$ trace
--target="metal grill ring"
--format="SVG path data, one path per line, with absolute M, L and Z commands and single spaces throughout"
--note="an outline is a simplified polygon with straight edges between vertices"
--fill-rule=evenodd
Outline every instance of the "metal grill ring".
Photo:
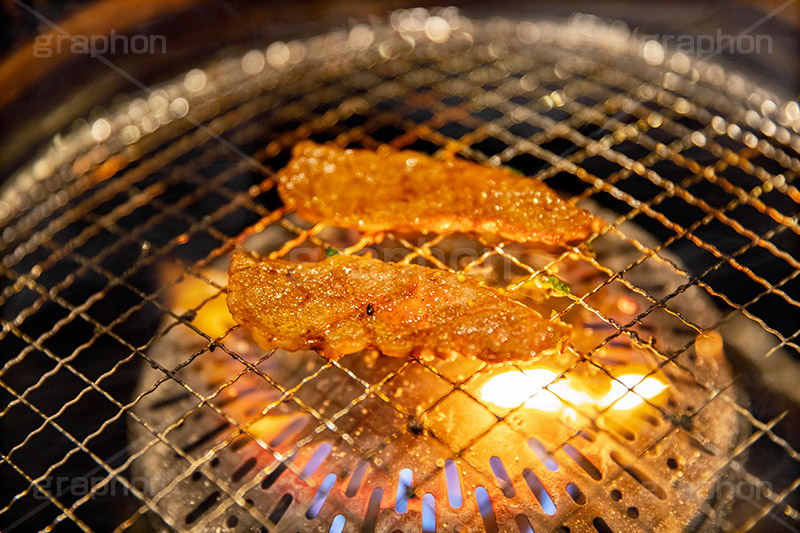
M 644 46 L 623 27 L 578 15 L 566 23 L 469 19 L 449 9 L 398 11 L 387 21 L 243 52 L 193 70 L 148 94 L 127 97 L 92 123 L 78 123 L 0 190 L 4 352 L 0 420 L 33 420 L 25 434 L 2 442 L 0 466 L 17 481 L 0 511 L 3 526 L 33 519 L 39 528 L 77 527 L 84 530 L 354 530 L 629 531 L 666 529 L 766 531 L 796 522 L 800 470 L 796 422 L 797 325 L 785 319 L 797 310 L 800 116 L 796 105 L 715 64 Z M 556 374 L 533 402 L 506 408 L 487 400 L 483 387 L 498 374 L 520 370 L 466 361 L 397 360 L 362 352 L 332 363 L 314 354 L 263 353 L 225 316 L 225 260 L 235 248 L 313 261 L 329 247 L 473 274 L 577 325 L 572 349 L 547 364 Z M 587 246 L 554 255 L 480 237 L 388 235 L 381 244 L 335 228 L 309 225 L 281 207 L 271 178 L 298 139 L 307 139 L 374 148 L 383 143 L 434 153 L 446 146 L 487 165 L 508 165 L 551 185 L 607 220 L 609 226 Z M 587 407 L 566 383 L 623 385 L 617 404 Z M 530 287 L 542 274 L 562 277 L 572 290 L 543 302 Z M 669 390 L 651 398 L 623 378 L 632 371 L 668 384 Z M 54 481 L 78 471 L 95 477 L 83 490 L 64 490 Z M 36 450 L 51 439 L 62 452 L 37 465 Z M 107 518 L 90 511 L 117 499 L 125 504 Z M 109 453 L 97 446 L 111 434 L 128 440 Z M 767 406 L 747 399 L 755 392 L 773 399 Z M 97 413 L 77 425 L 73 411 Z M 784 378 L 768 375 L 778 364 Z

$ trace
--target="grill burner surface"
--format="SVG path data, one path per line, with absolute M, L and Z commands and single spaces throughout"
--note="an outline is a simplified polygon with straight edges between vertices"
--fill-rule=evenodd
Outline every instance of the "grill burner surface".
M 579 15 L 569 23 L 469 19 L 449 10 L 396 12 L 389 21 L 228 56 L 144 95 L 120 98 L 113 108 L 65 133 L 1 190 L 4 364 L 0 373 L 0 472 L 4 477 L 0 526 L 108 531 L 130 529 L 340 531 L 527 530 L 773 530 L 796 522 L 800 476 L 796 397 L 797 354 L 798 192 L 793 181 L 800 166 L 800 108 L 719 67 L 638 43 L 618 24 L 607 26 Z M 263 353 L 225 317 L 225 260 L 237 248 L 299 260 L 319 260 L 329 246 L 350 254 L 367 249 L 386 261 L 412 261 L 480 276 L 546 313 L 553 307 L 578 328 L 570 350 L 539 368 L 552 384 L 531 399 L 497 395 L 497 379 L 528 379 L 513 366 L 491 368 L 474 361 L 440 362 L 354 354 L 332 364 L 315 354 Z M 609 223 L 592 246 L 553 255 L 482 237 L 390 235 L 378 245 L 352 232 L 305 224 L 281 206 L 270 175 L 286 164 L 292 146 L 306 138 L 373 149 L 384 143 L 434 154 L 447 145 L 473 161 L 511 166 L 577 200 Z M 543 274 L 565 279 L 572 290 L 541 302 Z M 630 382 L 630 374 L 655 381 Z
M 374 523 L 376 531 L 453 529 L 506 531 L 527 523 L 535 530 L 563 525 L 582 531 L 600 523 L 613 530 L 678 529 L 691 522 L 696 530 L 725 511 L 730 498 L 722 490 L 729 455 L 741 432 L 731 371 L 718 349 L 681 350 L 697 333 L 667 314 L 644 318 L 633 330 L 680 354 L 671 364 L 618 338 L 596 353 L 590 362 L 569 353 L 532 366 L 548 368 L 581 381 L 606 381 L 636 369 L 669 382 L 669 391 L 646 405 L 626 409 L 624 396 L 601 413 L 568 397 L 556 399 L 556 408 L 541 401 L 547 390 L 532 397 L 532 407 L 503 408 L 486 402 L 481 387 L 494 376 L 517 369 L 473 361 L 399 360 L 369 352 L 350 355 L 333 364 L 313 352 L 268 354 L 257 348 L 241 329 L 236 329 L 211 353 L 206 339 L 180 324 L 152 346 L 150 354 L 164 369 L 178 369 L 174 378 L 185 385 L 160 386 L 140 402 L 135 414 L 167 437 L 170 447 L 133 424 L 138 473 L 156 483 L 159 514 L 175 527 L 220 528 L 232 520 L 241 528 L 259 529 L 259 524 L 277 523 L 280 530 L 328 530 L 338 513 L 350 524 Z M 193 323 L 205 331 L 222 309 L 211 286 L 199 291 L 196 280 L 175 285 L 176 311 L 200 308 Z M 647 301 L 619 283 L 597 293 L 598 306 L 610 320 L 626 323 Z M 681 281 L 668 266 L 650 261 L 629 281 L 650 293 L 678 288 Z M 596 346 L 613 328 L 585 310 L 564 315 L 576 323 L 575 346 Z M 602 272 L 567 258 L 559 263 L 561 276 L 581 294 L 602 285 Z M 673 309 L 689 320 L 713 323 L 719 315 L 695 287 L 673 302 Z M 638 251 L 612 237 L 596 243 L 597 263 L 612 268 L 637 261 Z M 500 263 L 482 275 L 495 283 L 511 284 L 507 265 Z M 148 369 L 137 392 L 148 391 L 164 376 L 161 369 Z M 466 249 L 464 239 L 438 242 L 446 256 Z M 556 262 L 558 258 L 537 254 L 526 262 Z M 224 279 L 224 269 L 207 274 Z M 633 230 L 632 235 L 646 243 L 646 237 Z

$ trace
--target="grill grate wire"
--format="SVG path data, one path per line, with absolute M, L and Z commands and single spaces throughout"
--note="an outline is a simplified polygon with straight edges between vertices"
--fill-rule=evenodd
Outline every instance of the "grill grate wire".
M 414 53 L 380 49 L 407 43 L 394 28 L 376 27 L 371 47 L 359 50 L 345 32 L 305 44 L 309 59 L 278 66 L 269 64 L 252 77 L 260 81 L 238 88 L 223 75 L 244 67 L 225 62 L 202 74 L 214 81 L 218 96 L 191 99 L 191 115 L 238 146 L 250 146 L 281 125 L 297 123 L 253 156 L 266 167 L 297 140 L 316 135 L 373 148 L 383 143 L 386 127 L 402 132 L 389 141 L 395 146 L 456 146 L 463 156 L 489 164 L 508 164 L 523 153 L 534 156 L 545 166 L 536 176 L 557 184 L 565 173 L 580 184 L 577 198 L 622 202 L 629 210 L 604 231 L 641 251 L 641 259 L 617 271 L 602 265 L 581 249 L 568 250 L 544 268 L 535 268 L 506 250 L 508 244 L 480 241 L 487 251 L 463 270 L 475 269 L 496 255 L 527 271 L 530 280 L 573 253 L 607 275 L 607 280 L 583 296 L 569 294 L 570 307 L 585 307 L 615 328 L 602 345 L 624 335 L 658 355 L 664 366 L 676 367 L 711 394 L 709 401 L 725 401 L 754 428 L 754 433 L 732 451 L 725 462 L 745 471 L 739 457 L 759 439 L 767 437 L 792 461 L 799 461 L 795 446 L 773 431 L 784 417 L 762 421 L 716 386 L 706 383 L 675 359 L 685 350 L 666 354 L 631 328 L 648 314 L 662 309 L 698 333 L 712 331 L 741 313 L 777 339 L 763 357 L 785 348 L 798 351 L 798 330 L 785 333 L 747 309 L 772 294 L 792 309 L 800 306 L 787 289 L 799 274 L 798 259 L 777 240 L 785 233 L 798 234 L 797 205 L 800 195 L 792 180 L 800 166 L 798 133 L 763 116 L 752 118 L 753 110 L 777 99 L 711 64 L 693 63 L 686 68 L 680 55 L 671 55 L 673 70 L 643 65 L 639 51 L 622 53 L 627 38 L 614 45 L 616 70 L 587 56 L 576 57 L 574 45 L 557 26 L 516 24 L 517 40 L 502 45 L 493 38 L 515 29 L 512 23 L 497 19 L 462 32 L 476 41 L 467 58 L 457 58 L 458 40 L 437 44 L 419 38 Z M 34 302 L 3 323 L 2 338 L 17 337 L 25 346 L 2 366 L 1 376 L 39 351 L 56 364 L 22 392 L 0 377 L 0 385 L 12 399 L 0 410 L 0 418 L 9 417 L 15 405 L 28 407 L 42 423 L 16 445 L 0 453 L 0 458 L 29 484 L 0 510 L 0 516 L 33 491 L 43 492 L 60 513 L 47 528 L 67 519 L 86 532 L 94 530 L 77 513 L 106 483 L 121 483 L 142 505 L 116 528 L 121 531 L 157 511 L 159 500 L 249 429 L 216 407 L 213 400 L 245 374 L 256 373 L 347 443 L 354 444 L 350 436 L 336 429 L 336 421 L 368 397 L 376 397 L 408 417 L 408 411 L 380 392 L 380 387 L 413 363 L 408 360 L 378 383 L 368 383 L 337 362 L 327 362 L 295 387 L 285 388 L 224 344 L 231 330 L 215 339 L 192 324 L 191 314 L 177 315 L 161 299 L 169 284 L 147 292 L 131 278 L 162 260 L 178 263 L 185 277 L 197 277 L 223 294 L 224 286 L 203 276 L 202 269 L 273 224 L 295 235 L 277 255 L 283 256 L 304 242 L 327 248 L 334 246 L 320 237 L 323 226 L 300 227 L 276 204 L 270 177 L 256 177 L 251 164 L 225 152 L 203 131 L 181 122 L 180 111 L 152 133 L 127 146 L 117 139 L 90 143 L 58 161 L 38 184 L 19 177 L 20 189 L 3 197 L 4 228 L 2 304 L 30 291 Z M 151 496 L 144 495 L 123 474 L 137 456 L 113 463 L 92 451 L 91 442 L 123 417 L 144 426 L 153 438 L 139 453 L 160 442 L 188 461 L 182 477 Z M 144 359 L 197 398 L 198 405 L 163 431 L 152 430 L 132 409 L 162 382 L 124 404 L 102 387 L 123 365 Z M 204 338 L 209 348 L 222 349 L 243 367 L 211 395 L 201 394 L 147 354 L 151 344 L 182 324 Z M 337 417 L 327 417 L 292 394 L 331 367 L 342 371 L 365 390 Z M 230 435 L 197 460 L 170 442 L 169 433 L 206 405 L 231 424 Z M 75 454 L 89 455 L 105 477 L 83 497 L 65 505 L 41 483 Z M 616 281 L 650 301 L 651 307 L 624 325 L 586 303 L 586 299 Z M 34 477 L 15 463 L 14 455 L 39 440 L 47 427 L 54 428 L 73 444 L 65 457 Z M 118 413 L 82 439 L 71 434 L 57 419 L 93 391 L 115 406 Z M 668 303 L 693 285 L 701 288 L 732 310 L 711 326 L 693 323 Z M 652 295 L 625 279 L 624 274 L 651 259 L 668 266 L 687 281 L 670 295 Z M 86 386 L 52 415 L 40 410 L 32 398 L 54 375 L 65 370 Z M 73 362 L 107 336 L 130 352 L 97 378 L 87 377 Z M 137 313 L 150 308 L 170 317 L 170 324 L 138 346 L 115 330 Z M 760 293 L 740 303 L 703 279 L 722 267 L 732 267 L 759 286 Z M 751 529 L 800 486 L 800 476 L 778 493 L 765 488 L 765 502 L 741 524 L 733 524 L 707 506 L 711 521 L 724 529 Z M 191 526 L 199 530 L 234 504 L 245 508 L 244 494 L 275 470 L 265 469 L 236 489 L 219 476 L 211 481 L 228 497 Z M 688 241 L 714 258 L 700 273 L 689 272 L 662 253 L 678 241 Z M 130 291 L 139 301 L 106 325 L 89 311 L 119 288 Z M 653 248 L 626 234 L 623 225 L 646 216 L 674 233 Z M 756 247 L 785 262 L 792 271 L 770 281 L 740 259 Z M 90 338 L 68 354 L 60 354 L 47 343 L 76 320 L 95 328 Z M 716 220 L 747 242 L 725 252 L 697 233 Z M 404 262 L 422 258 L 439 268 L 448 268 L 431 251 L 445 235 L 419 246 L 393 234 L 388 235 L 408 249 Z M 103 288 L 76 305 L 63 295 L 87 273 L 105 279 Z M 45 305 L 60 306 L 67 314 L 38 336 L 24 328 Z M 325 66 L 314 58 L 324 46 L 334 44 L 342 58 L 322 80 L 304 80 L 304 73 Z M 675 222 L 657 207 L 676 198 L 703 214 L 688 225 Z M 175 251 L 202 234 L 216 245 L 195 262 L 173 257 Z M 734 212 L 744 205 L 776 222 L 761 234 L 748 228 Z M 713 183 L 732 199 L 717 207 L 689 190 L 700 182 Z M 619 186 L 633 176 L 649 181 L 658 192 L 644 202 Z M 160 224 L 177 221 L 185 230 L 156 246 L 149 237 Z M 140 249 L 138 258 L 121 272 L 105 264 L 130 245 Z M 561 46 L 538 46 L 536 59 L 524 54 L 532 27 Z M 41 277 L 66 259 L 78 267 L 55 284 L 40 282 Z M 594 156 L 616 165 L 619 169 L 601 178 L 580 165 Z M 147 104 L 155 115 L 180 98 L 167 87 Z M 197 217 L 188 210 L 212 193 L 225 200 L 207 214 Z M 227 232 L 224 221 L 243 209 L 252 215 L 243 231 Z M 290 458 L 306 443 L 298 441 L 290 453 L 268 450 L 290 471 L 301 474 Z M 678 182 L 652 169 L 665 160 L 688 174 Z M 756 181 L 752 189 L 737 184 L 724 173 L 733 167 Z M 114 241 L 92 255 L 80 250 L 107 233 Z M 130 229 L 123 220 L 147 206 L 154 214 Z M 775 190 L 795 203 L 777 208 L 762 198 Z M 188 184 L 194 189 L 174 200 L 162 199 L 172 186 Z M 634 159 L 619 148 L 628 141 L 646 149 L 645 155 Z M 506 147 L 492 154 L 474 146 L 490 138 Z M 599 86 L 605 91 L 595 102 L 582 103 L 571 96 L 595 92 Z M 752 161 L 762 157 L 786 170 L 777 174 Z M 417 361 L 467 395 L 462 384 Z M 527 138 L 513 132 L 522 123 L 537 131 Z M 77 223 L 81 230 L 64 241 L 58 236 Z M 371 244 L 366 238 L 342 253 L 355 253 Z M 582 360 L 617 379 L 586 353 Z M 709 165 L 700 158 L 681 154 L 698 149 L 706 153 Z M 556 140 L 570 147 L 560 151 L 542 147 Z M 391 99 L 395 108 L 367 115 Z M 674 139 L 665 143 L 650 134 L 666 132 Z M 356 128 L 347 125 L 349 118 L 367 116 Z M 571 30 L 597 31 L 573 20 Z M 200 171 L 216 165 L 220 170 L 207 178 Z M 271 519 L 250 509 L 263 525 Z M 204 352 L 196 352 L 185 361 L 186 367 Z M 787 506 L 782 513 L 797 517 L 797 510 Z M 658 111 L 641 103 L 658 101 Z M 596 484 L 598 494 L 611 479 Z M 685 125 L 684 117 L 703 127 Z M 254 183 L 242 188 L 241 177 Z M 580 132 L 588 124 L 595 133 Z M 419 108 L 428 112 L 418 121 Z M 361 75 L 349 73 L 367 67 Z

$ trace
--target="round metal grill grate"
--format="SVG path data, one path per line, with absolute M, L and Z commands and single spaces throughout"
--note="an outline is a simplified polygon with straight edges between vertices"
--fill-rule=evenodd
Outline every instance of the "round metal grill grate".
M 64 134 L 2 189 L 3 348 L 0 468 L 9 481 L 0 511 L 2 528 L 131 529 L 323 531 L 488 531 L 693 529 L 788 530 L 798 518 L 797 372 L 798 190 L 793 182 L 800 167 L 800 108 L 715 65 L 634 41 L 624 27 L 577 15 L 568 23 L 467 19 L 451 8 L 430 14 L 421 10 L 395 12 L 387 24 L 368 25 L 250 51 L 195 70 L 147 94 L 123 97 L 114 108 Z M 301 260 L 318 260 L 329 247 L 479 275 L 534 305 L 553 309 L 578 328 L 571 350 L 547 364 L 555 372 L 546 390 L 558 407 L 499 407 L 482 396 L 482 385 L 502 371 L 471 361 L 399 360 L 359 353 L 331 363 L 316 355 L 261 352 L 225 317 L 225 260 L 235 248 Z M 604 217 L 610 224 L 586 246 L 556 254 L 532 251 L 481 237 L 388 235 L 381 244 L 347 231 L 307 224 L 282 208 L 270 176 L 287 162 L 292 144 L 304 138 L 372 148 L 384 143 L 434 154 L 446 146 L 487 165 L 507 165 L 549 184 Z M 621 384 L 634 408 L 582 406 L 556 385 L 571 382 Z M 668 392 L 651 398 L 620 377 L 632 370 L 670 385 Z M 571 288 L 542 302 L 530 285 L 543 274 L 559 275 Z

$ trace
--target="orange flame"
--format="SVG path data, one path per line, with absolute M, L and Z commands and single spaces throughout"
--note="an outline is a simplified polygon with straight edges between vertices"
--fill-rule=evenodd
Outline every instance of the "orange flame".
M 557 379 L 560 373 L 550 369 L 540 367 L 520 371 L 516 370 L 506 372 L 493 376 L 481 387 L 480 396 L 482 400 L 504 408 L 514 408 L 522 405 L 527 409 L 534 409 L 545 412 L 562 413 L 574 407 L 595 406 L 600 409 L 608 408 L 618 411 L 627 411 L 640 406 L 645 400 L 653 398 L 665 390 L 668 386 L 657 378 L 636 373 L 621 375 L 615 380 L 609 379 L 608 391 L 601 395 L 595 395 L 578 388 L 573 384 L 573 379 L 567 378 Z

